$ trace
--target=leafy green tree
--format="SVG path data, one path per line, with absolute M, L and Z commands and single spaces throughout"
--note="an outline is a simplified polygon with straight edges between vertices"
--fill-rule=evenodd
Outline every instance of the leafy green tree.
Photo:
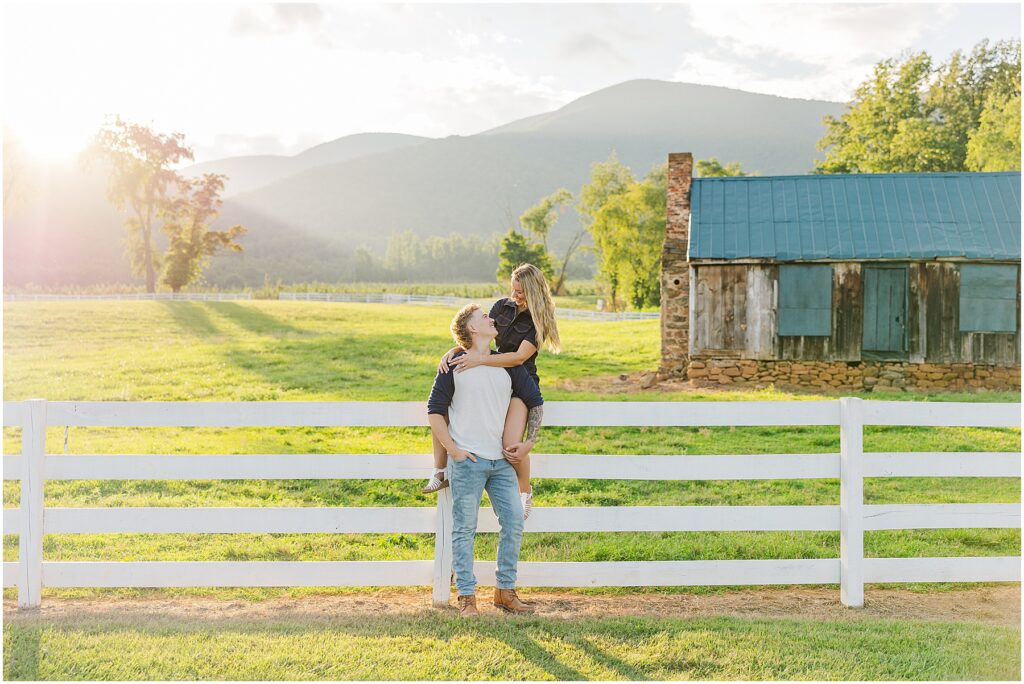
M 734 177 L 747 176 L 748 174 L 742 171 L 739 162 L 733 162 L 723 165 L 715 158 L 713 157 L 706 160 L 697 160 L 696 165 L 697 175 L 701 177 Z
M 526 236 L 512 228 L 501 241 L 499 255 L 499 262 L 496 276 L 499 281 L 507 281 L 516 267 L 524 263 L 530 263 L 539 268 L 550 279 L 552 270 L 547 250 L 543 244 L 533 243 L 527 240 Z
M 419 261 L 420 243 L 419 236 L 410 230 L 393 233 L 390 237 L 385 252 L 384 267 L 395 274 L 400 279 L 406 279 L 412 275 Z
M 389 238 L 382 266 L 384 272 L 381 276 L 384 280 L 409 282 L 419 280 L 434 281 L 481 280 L 490 278 L 498 261 L 499 240 L 496 236 L 486 240 L 478 236 L 452 233 L 445 237 L 435 235 L 422 239 L 414 232 L 409 230 L 393 233 Z
M 568 266 L 573 256 L 586 234 L 586 228 L 582 226 L 572 238 L 562 258 L 558 259 L 548 249 L 548 239 L 551 230 L 568 204 L 574 201 L 572 193 L 563 188 L 544 198 L 536 205 L 526 210 L 520 217 L 520 224 L 526 232 L 540 239 L 549 259 L 553 264 L 553 271 L 558 271 L 552 290 L 554 294 L 560 294 L 563 290 Z
M 817 165 L 817 171 L 824 173 L 884 172 L 938 170 L 922 168 L 918 164 L 908 169 L 899 152 L 905 145 L 906 135 L 901 135 L 901 124 L 914 137 L 920 138 L 931 117 L 931 113 L 925 101 L 925 93 L 931 72 L 931 59 L 925 52 L 909 55 L 902 63 L 892 59 L 884 60 L 875 65 L 872 76 L 858 87 L 848 110 L 837 119 L 831 116 L 825 116 L 826 134 L 818 144 L 818 149 L 827 150 L 826 159 Z
M 361 246 L 354 251 L 352 259 L 352 280 L 359 282 L 371 281 L 375 279 L 379 272 L 372 254 L 369 250 Z
M 1020 93 L 1020 41 L 1002 41 L 991 45 L 988 40 L 983 40 L 966 55 L 959 51 L 954 52 L 948 61 L 936 70 L 935 81 L 929 92 L 929 99 L 941 117 L 942 139 L 955 168 L 959 170 L 965 169 L 969 140 L 980 124 L 982 114 L 989 99 L 1001 101 Z
M 596 278 L 607 292 L 611 308 L 615 311 L 619 306 L 618 298 L 620 293 L 619 270 L 616 261 L 618 257 L 617 240 L 613 226 L 606 220 L 598 220 L 602 211 L 611 199 L 628 192 L 636 181 L 628 167 L 621 163 L 613 150 L 605 162 L 597 162 L 592 165 L 590 182 L 581 188 L 577 209 L 581 224 L 591 234 L 593 245 L 589 248 L 596 255 L 598 262 Z
M 597 214 L 591 227 L 594 234 L 601 236 L 602 268 L 628 297 L 631 305 L 636 309 L 658 305 L 660 301 L 660 270 L 661 254 L 665 236 L 666 212 L 666 190 L 667 168 L 661 165 L 652 170 L 643 181 L 631 184 L 627 190 L 609 196 Z
M 167 210 L 167 204 L 182 178 L 171 168 L 182 160 L 193 160 L 193 151 L 184 145 L 184 134 L 159 134 L 144 126 L 124 121 L 118 117 L 111 123 L 105 124 L 98 133 L 87 155 L 87 160 L 98 159 L 106 161 L 110 167 L 108 198 L 117 210 L 127 214 L 125 224 L 128 235 L 127 246 L 133 274 L 145 277 L 147 292 L 155 292 L 157 271 L 161 263 L 153 245 L 153 231 L 155 220 Z
M 1020 41 L 1003 41 L 991 46 L 987 40 L 980 42 L 967 56 L 959 51 L 953 53 L 947 62 L 934 67 L 931 57 L 926 52 L 910 53 L 899 59 L 884 60 L 875 66 L 872 76 L 859 86 L 847 111 L 838 118 L 825 117 L 826 133 L 817 147 L 826 151 L 826 159 L 816 164 L 817 173 L 863 173 L 964 171 L 972 167 L 967 164 L 969 142 L 981 125 L 982 114 L 989 102 L 1004 102 L 1020 92 Z M 996 168 L 976 158 L 972 161 L 973 168 Z
M 1000 96 L 997 92 L 991 95 L 982 113 L 979 127 L 972 134 L 968 143 L 967 168 L 974 171 L 1001 171 L 1021 169 L 1021 93 L 1010 96 Z
M 526 210 L 520 217 L 519 222 L 523 229 L 528 233 L 539 239 L 546 250 L 550 232 L 564 206 L 573 200 L 572 193 L 563 188 L 544 198 L 536 205 Z
M 168 235 L 168 248 L 163 260 L 162 282 L 176 292 L 198 279 L 211 256 L 223 248 L 240 253 L 243 247 L 234 240 L 246 232 L 246 228 L 240 224 L 223 231 L 210 230 L 210 225 L 218 215 L 218 211 L 223 202 L 220 197 L 226 176 L 221 174 L 205 174 L 202 178 L 193 180 L 179 179 L 177 195 L 165 205 L 162 211 L 163 224 L 161 229 Z

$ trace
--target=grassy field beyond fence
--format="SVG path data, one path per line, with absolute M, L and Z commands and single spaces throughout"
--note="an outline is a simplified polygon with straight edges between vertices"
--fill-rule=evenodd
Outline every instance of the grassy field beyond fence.
M 176 401 L 357 400 L 425 400 L 439 356 L 452 343 L 446 329 L 452 312 L 443 307 L 268 302 L 81 302 L 8 304 L 5 310 L 5 399 Z M 432 535 L 286 535 L 122 535 L 47 535 L 44 554 L 48 560 L 270 560 L 423 559 L 433 557 Z M 394 480 L 360 481 L 55 481 L 47 484 L 46 506 L 432 506 L 435 499 L 418 493 L 418 482 Z M 425 453 L 429 452 L 429 431 L 425 428 L 112 429 L 73 428 L 66 436 L 68 453 Z M 547 400 L 806 400 L 820 397 L 767 390 L 725 393 L 627 393 L 617 389 L 619 376 L 648 370 L 657 366 L 657 321 L 602 323 L 567 321 L 562 324 L 564 354 L 541 353 L 538 363 Z M 523 560 L 669 560 L 747 558 L 837 558 L 839 534 L 804 532 L 576 533 L 526 535 Z M 544 428 L 537 453 L 652 454 L 826 453 L 839 451 L 838 427 L 660 428 L 558 428 Z M 817 505 L 838 503 L 837 480 L 669 482 L 538 480 L 535 491 L 538 506 L 689 505 Z M 867 556 L 1017 555 L 1021 551 L 1019 530 L 869 531 L 865 541 Z M 1019 481 L 1005 478 L 875 478 L 865 482 L 865 503 L 1019 502 Z M 967 428 L 867 428 L 864 443 L 867 451 L 1015 451 L 1020 449 L 1020 430 Z M 1018 400 L 1013 394 L 994 394 L 923 397 L 929 399 Z M 64 430 L 48 431 L 48 452 L 64 451 Z M 4 484 L 4 506 L 18 506 L 18 482 Z M 494 535 L 482 535 L 479 546 L 482 558 L 494 558 Z M 5 453 L 19 451 L 18 429 L 5 431 Z M 17 537 L 5 536 L 4 560 L 17 559 Z M 233 590 L 167 590 L 215 594 Z M 283 590 L 261 590 L 246 595 L 275 595 Z
M 508 622 L 490 617 L 470 627 L 447 615 L 225 619 L 182 619 L 160 614 L 123 615 L 115 611 L 105 616 L 69 614 L 9 619 L 4 630 L 4 676 L 16 679 L 1020 679 L 1020 630 L 1006 625 L 866 619 L 851 623 L 824 620 L 642 617 L 561 621 L 536 618 Z M 4 399 L 123 401 L 424 401 L 440 355 L 452 344 L 447 331 L 452 311 L 438 307 L 253 301 L 249 302 L 100 302 L 6 303 L 4 315 Z M 93 534 L 45 536 L 45 560 L 358 560 L 427 559 L 433 556 L 432 534 Z M 165 428 L 51 428 L 47 434 L 47 453 L 199 454 L 294 453 L 423 453 L 426 464 L 430 435 L 425 428 L 281 428 L 257 429 Z M 384 480 L 230 481 L 53 481 L 46 484 L 46 506 L 434 506 L 415 481 Z M 604 323 L 568 321 L 561 323 L 564 354 L 541 353 L 538 363 L 546 399 L 603 401 L 814 400 L 822 397 L 774 390 L 718 392 L 629 392 L 618 379 L 657 367 L 658 321 Z M 839 533 L 801 532 L 527 533 L 522 559 L 566 561 L 812 558 L 839 557 Z M 538 453 L 649 454 L 835 453 L 839 447 L 838 427 L 583 428 L 543 428 Z M 677 482 L 538 480 L 535 484 L 537 506 L 837 504 L 838 480 Z M 1020 555 L 1020 530 L 969 529 L 867 532 L 864 541 L 868 557 Z M 1005 478 L 872 478 L 865 481 L 865 503 L 1020 502 L 1020 480 Z M 1021 437 L 1017 429 L 868 427 L 864 437 L 866 451 L 1018 451 Z M 260 601 L 330 594 L 366 594 L 366 588 L 44 589 L 44 604 L 57 598 L 159 598 Z M 575 589 L 577 595 L 627 596 L 641 592 L 726 594 L 736 588 Z M 861 397 L 969 401 L 1020 401 L 1013 393 L 926 396 L 901 393 Z M 483 533 L 477 541 L 477 558 L 494 559 L 496 535 Z M 19 506 L 19 483 L 4 482 L 4 507 Z M 4 430 L 4 453 L 20 451 L 19 429 Z M 18 559 L 17 536 L 4 536 L 4 561 Z M 900 585 L 929 594 L 970 585 Z

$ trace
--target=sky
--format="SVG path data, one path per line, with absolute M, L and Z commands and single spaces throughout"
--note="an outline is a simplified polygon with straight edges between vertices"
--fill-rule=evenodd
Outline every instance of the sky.
M 681 4 L 270 4 L 137 2 L 130 4 L 6 2 L 1 11 L 3 129 L 31 155 L 54 160 L 74 157 L 109 116 L 118 115 L 165 132 L 183 132 L 198 161 L 251 154 L 295 154 L 316 144 L 354 133 L 382 131 L 437 137 L 474 134 L 523 117 L 554 110 L 589 92 L 637 78 L 709 84 L 798 98 L 846 101 L 879 60 L 923 49 L 941 63 L 956 49 L 969 50 L 981 39 L 1020 38 L 1020 4 L 746 4 L 721 2 Z

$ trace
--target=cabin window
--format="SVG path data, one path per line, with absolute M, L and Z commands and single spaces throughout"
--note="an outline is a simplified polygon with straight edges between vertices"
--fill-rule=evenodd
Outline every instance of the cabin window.
M 965 264 L 960 267 L 959 330 L 963 332 L 1016 332 L 1017 267 L 1013 265 L 997 265 Z
M 832 265 L 781 265 L 779 273 L 779 313 L 778 318 L 779 336 L 831 336 L 832 290 Z

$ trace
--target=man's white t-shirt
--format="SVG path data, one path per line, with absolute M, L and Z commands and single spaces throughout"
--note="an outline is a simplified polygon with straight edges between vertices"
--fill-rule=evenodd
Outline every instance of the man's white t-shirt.
M 482 458 L 493 460 L 502 459 L 502 438 L 505 420 L 512 393 L 512 383 L 509 374 L 504 368 L 481 365 L 455 374 L 454 378 L 455 390 L 448 412 L 450 424 L 449 431 L 456 446 Z
M 450 434 L 456 446 L 485 459 L 494 460 L 502 459 L 502 438 L 507 410 L 513 395 L 519 398 L 531 409 L 544 403 L 538 385 L 522 365 L 509 368 L 480 365 L 464 371 L 443 373 L 438 371 L 427 404 L 428 414 L 439 414 L 448 416 Z

